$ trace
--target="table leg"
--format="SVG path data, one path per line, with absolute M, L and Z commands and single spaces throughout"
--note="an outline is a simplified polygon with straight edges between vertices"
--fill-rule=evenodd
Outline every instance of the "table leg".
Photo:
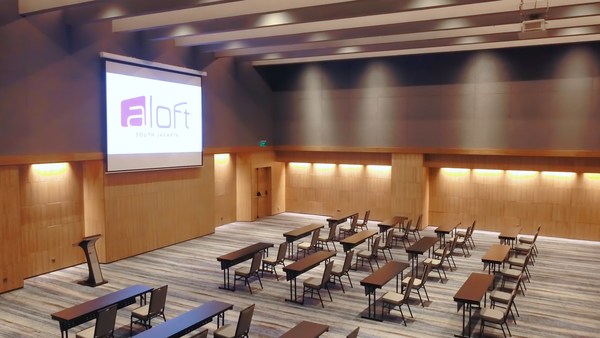
M 297 303 L 302 303 L 297 300 L 297 284 L 295 276 L 294 278 L 290 279 L 290 298 L 284 300 L 287 301 Z
M 376 290 L 374 287 L 372 290 L 368 290 L 367 292 L 368 296 L 368 315 L 366 316 L 363 315 L 362 318 L 378 321 L 384 321 L 381 319 L 377 318 L 376 309 Z M 373 309 L 371 313 L 371 306 L 372 304 Z M 373 297 L 372 301 L 371 297 Z
M 223 270 L 223 287 L 219 286 L 220 289 L 223 289 L 233 291 L 233 288 L 231 288 L 230 283 L 230 279 L 229 268 L 227 268 Z

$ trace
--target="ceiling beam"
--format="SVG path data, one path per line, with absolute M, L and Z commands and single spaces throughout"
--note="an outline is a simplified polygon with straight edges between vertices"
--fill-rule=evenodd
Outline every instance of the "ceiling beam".
M 468 51 L 490 49 L 546 45 L 596 41 L 600 41 L 600 34 L 590 34 L 592 35 L 566 36 L 540 39 L 526 40 L 518 40 L 497 42 L 457 45 L 397 50 L 357 53 L 340 54 L 319 56 L 274 59 L 270 60 L 259 60 L 250 62 L 254 66 L 260 66 L 284 64 L 316 62 L 338 60 L 342 60 L 383 57 L 409 55 L 441 53 L 445 52 Z
M 133 17 L 117 19 L 113 21 L 113 32 L 135 31 L 151 29 L 168 26 L 230 17 L 279 11 L 332 4 L 348 2 L 357 0 L 296 0 L 292 1 L 274 0 L 245 0 L 222 4 L 186 9 L 143 15 Z
M 92 2 L 98 0 L 33 0 L 19 0 L 18 5 L 19 15 L 25 15 L 45 11 L 60 9 L 71 6 L 86 3 Z

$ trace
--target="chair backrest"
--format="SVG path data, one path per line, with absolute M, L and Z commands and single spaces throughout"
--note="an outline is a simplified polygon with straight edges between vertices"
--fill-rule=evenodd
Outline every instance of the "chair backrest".
M 350 250 L 346 252 L 346 256 L 344 262 L 342 272 L 345 273 L 346 273 L 350 270 L 354 253 L 354 251 Z
M 255 253 L 251 263 L 249 274 L 253 274 L 257 273 L 261 263 L 263 254 L 260 250 L 259 252 Z
M 538 226 L 538 228 L 535 234 L 534 235 L 532 242 L 533 245 L 536 241 L 541 228 L 541 226 Z
M 367 210 L 365 213 L 364 219 L 363 220 L 363 224 L 367 224 L 370 216 L 370 210 Z
M 448 255 L 452 255 L 456 246 L 457 240 L 458 240 L 458 236 L 455 235 L 450 243 L 451 244 L 449 249 L 448 251 Z
M 348 334 L 346 338 L 357 338 L 358 336 L 358 334 L 360 327 L 356 327 L 352 332 Z
M 417 219 L 416 223 L 414 227 L 415 230 L 420 230 L 420 228 L 422 220 L 422 214 L 420 214 Z
M 354 231 L 358 223 L 358 213 L 357 213 L 353 215 L 352 215 L 350 227 L 351 230 Z
M 151 297 L 149 307 L 148 316 L 153 317 L 157 316 L 163 313 L 165 308 L 168 286 L 169 285 L 165 285 L 158 288 L 153 289 L 151 293 Z
M 114 332 L 117 310 L 117 305 L 115 304 L 99 311 L 97 315 L 94 331 L 94 337 L 112 337 Z
M 384 248 L 391 248 L 392 246 L 393 234 L 395 230 L 394 228 L 391 228 L 388 232 L 386 236 L 386 240 L 385 243 Z
M 276 259 L 276 264 L 282 262 L 285 258 L 285 256 L 287 249 L 288 244 L 287 241 L 285 241 L 281 243 L 278 248 L 278 251 Z
M 317 244 L 320 233 L 320 228 L 313 230 L 311 241 L 310 244 L 311 249 L 312 248 L 314 248 Z
M 451 248 L 454 241 L 454 240 L 451 242 L 447 242 L 444 246 L 444 250 L 443 248 L 442 254 L 440 258 L 440 264 L 444 264 L 443 263 L 446 257 L 447 256 L 450 249 Z
M 379 245 L 381 238 L 380 236 L 376 236 L 373 243 L 371 250 L 371 256 L 376 257 L 379 249 Z
M 425 264 L 425 265 L 421 279 L 421 286 L 424 285 L 428 278 L 428 276 L 430 272 L 432 269 L 432 265 L 430 264 Z
M 405 237 L 404 235 L 405 239 L 406 238 L 408 233 L 412 226 L 412 219 L 408 219 L 406 224 L 404 228 Z
M 325 265 L 325 267 L 322 278 L 320 287 L 322 288 L 326 286 L 327 282 L 328 283 L 331 276 L 331 272 L 333 267 L 334 262 L 332 260 Z
M 403 302 L 407 302 L 410 296 L 414 282 L 415 278 L 415 276 L 412 276 L 409 280 L 405 289 L 404 288 L 404 293 Z
M 236 329 L 235 338 L 240 337 L 248 335 L 251 324 L 252 319 L 255 306 L 255 304 L 252 304 L 241 311 L 239 317 Z

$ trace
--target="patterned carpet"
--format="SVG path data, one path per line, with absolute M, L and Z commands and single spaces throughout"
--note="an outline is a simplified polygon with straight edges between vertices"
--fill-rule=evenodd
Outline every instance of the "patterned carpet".
M 393 310 L 382 323 L 361 318 L 361 314 L 367 307 L 367 297 L 359 281 L 370 274 L 368 264 L 350 273 L 354 287 L 350 289 L 346 281 L 346 293 L 337 285 L 331 286 L 333 303 L 325 296 L 325 309 L 321 308 L 318 299 L 308 300 L 304 306 L 283 301 L 289 296 L 289 283 L 282 277 L 278 282 L 273 275 L 264 274 L 262 291 L 257 281 L 252 281 L 253 294 L 239 284 L 236 292 L 221 290 L 223 275 L 216 257 L 259 241 L 272 242 L 276 247 L 268 253 L 274 256 L 278 244 L 284 240 L 283 233 L 303 225 L 316 222 L 326 223 L 325 217 L 290 213 L 285 213 L 249 223 L 239 222 L 219 227 L 214 234 L 150 252 L 102 266 L 103 276 L 109 283 L 93 288 L 80 285 L 75 282 L 87 278 L 87 266 L 83 264 L 26 280 L 24 288 L 0 295 L 0 337 L 60 337 L 59 323 L 51 319 L 49 314 L 133 284 L 145 284 L 154 287 L 169 284 L 166 312 L 168 320 L 213 298 L 234 304 L 234 310 L 226 313 L 226 323 L 236 323 L 239 311 L 250 304 L 256 303 L 250 337 L 277 337 L 301 321 L 306 320 L 330 325 L 330 330 L 322 337 L 345 337 L 355 326 L 360 326 L 359 337 L 450 337 L 461 332 L 462 312 L 458 312 L 453 296 L 471 272 L 483 272 L 481 258 L 490 246 L 498 242 L 497 233 L 475 231 L 474 238 L 477 246 L 469 257 L 455 256 L 458 269 L 447 273 L 449 280 L 441 284 L 436 272 L 432 273 L 425 284 L 431 301 L 422 307 L 416 294 L 411 296 L 410 303 L 414 318 L 407 317 L 408 326 L 402 324 L 399 311 Z M 531 267 L 532 280 L 527 285 L 526 296 L 518 295 L 516 301 L 520 315 L 517 319 L 517 325 L 509 321 L 513 337 L 597 337 L 600 331 L 600 294 L 598 290 L 600 243 L 540 237 L 538 239 L 539 254 L 535 266 Z M 118 311 L 116 337 L 129 337 L 129 311 L 134 305 Z M 321 277 L 323 264 L 299 277 L 298 284 L 308 277 Z M 403 246 L 392 249 L 394 260 L 408 261 Z M 484 337 L 502 337 L 502 331 L 486 327 Z M 377 295 L 395 289 L 395 283 L 389 282 Z M 338 243 L 338 253 L 334 260 L 341 265 L 344 256 Z M 72 334 L 94 323 L 90 322 L 70 330 Z M 432 229 L 424 229 L 422 236 L 436 236 Z M 216 326 L 214 322 L 207 325 L 210 337 Z M 376 222 L 371 222 L 369 229 L 377 229 Z M 479 332 L 479 323 L 474 328 L 475 337 Z M 365 249 L 367 244 L 363 244 L 357 249 Z M 134 327 L 138 333 L 142 328 Z

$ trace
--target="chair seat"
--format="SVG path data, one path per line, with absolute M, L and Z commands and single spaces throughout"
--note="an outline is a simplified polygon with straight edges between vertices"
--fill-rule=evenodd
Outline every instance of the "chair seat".
M 147 316 L 149 312 L 149 304 L 147 304 L 145 305 L 140 307 L 132 310 L 131 312 L 131 316 L 138 318 L 142 318 Z
M 383 302 L 388 303 L 394 304 L 398 304 L 402 303 L 404 296 L 403 294 L 398 293 L 390 291 L 384 294 L 381 298 Z
M 244 277 L 251 275 L 250 274 L 250 267 L 242 267 L 235 270 L 235 275 L 245 276 Z
M 269 257 L 265 257 L 262 261 L 264 262 L 262 263 L 272 264 L 276 264 L 277 262 L 277 257 L 271 256 Z
M 325 241 L 328 241 L 329 239 L 329 237 L 327 236 L 320 236 L 319 235 L 318 240 L 323 242 Z
M 510 259 L 509 257 L 508 263 L 511 265 L 513 265 L 521 267 L 525 264 L 525 259 L 523 258 L 519 258 L 511 257 Z
M 363 258 L 370 258 L 372 253 L 370 250 L 361 250 L 356 253 L 357 256 Z
M 437 256 L 442 256 L 443 252 L 443 248 L 439 248 L 434 250 L 434 255 Z
M 93 326 L 79 332 L 76 334 L 76 338 L 94 338 L 95 328 L 95 326 Z
M 483 320 L 495 323 L 500 324 L 504 322 L 504 312 L 501 310 L 497 309 L 483 308 L 480 313 L 480 318 L 484 319 Z
M 307 242 L 301 242 L 303 243 L 298 244 L 298 248 L 301 249 L 307 250 L 310 249 L 311 245 L 311 243 Z
M 530 244 L 519 244 L 515 246 L 515 250 L 518 251 L 528 251 L 530 250 L 532 245 Z
M 504 268 L 506 269 L 502 270 L 502 274 L 508 277 L 517 279 L 521 273 L 521 271 L 520 269 L 516 269 Z
M 422 280 L 418 278 L 415 278 L 414 280 L 413 287 L 415 288 L 419 288 L 421 285 Z M 410 282 L 411 277 L 407 277 L 402 280 L 402 285 L 404 286 L 408 285 L 409 280 Z
M 528 244 L 533 244 L 533 238 L 519 238 L 519 242 L 521 243 Z
M 216 338 L 220 337 L 227 338 L 234 338 L 235 336 L 236 330 L 236 326 L 228 324 L 219 328 L 214 331 L 214 337 Z
M 303 283 L 304 286 L 307 286 L 312 288 L 316 288 L 316 289 L 320 288 L 321 283 L 321 279 L 319 278 L 313 277 L 309 277 L 311 278 L 307 278 Z
M 441 260 L 437 259 L 428 258 L 423 261 L 423 264 L 430 264 L 434 266 L 440 265 L 441 264 Z
M 343 274 L 343 265 L 337 264 L 339 265 L 334 265 L 331 272 L 334 275 L 338 276 Z
M 495 302 L 503 303 L 504 304 L 508 304 L 512 295 L 511 293 L 503 291 L 494 290 L 490 295 L 490 299 Z
M 344 231 L 348 231 L 352 230 L 351 226 L 347 225 L 343 226 L 341 226 L 340 225 L 339 230 Z
M 458 230 L 456 233 L 456 235 L 460 237 L 464 237 L 466 234 L 466 230 Z

